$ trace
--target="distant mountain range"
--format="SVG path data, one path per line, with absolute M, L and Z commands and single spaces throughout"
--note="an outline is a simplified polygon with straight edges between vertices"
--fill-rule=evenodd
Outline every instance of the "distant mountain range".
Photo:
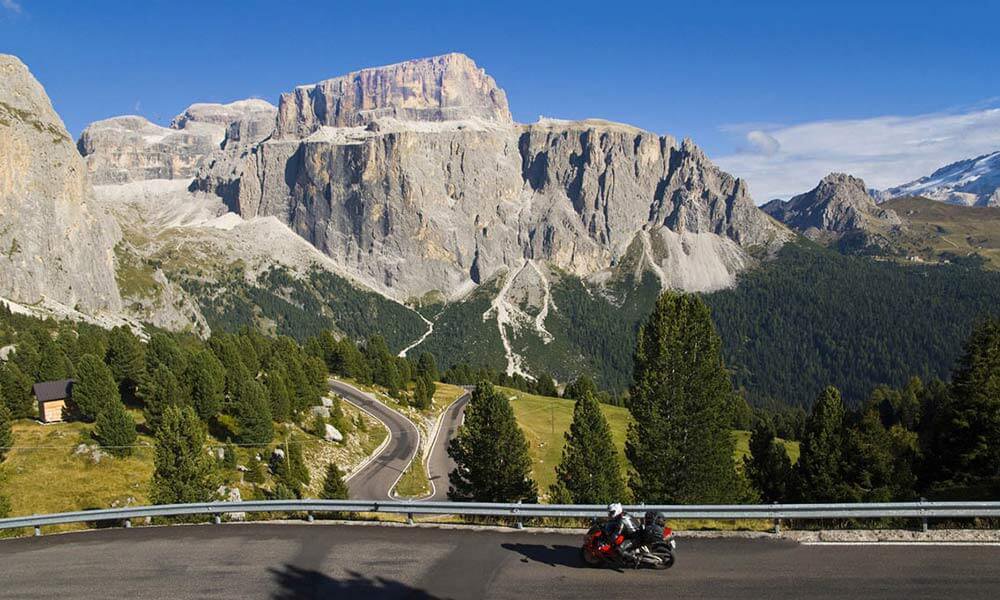
M 956 162 L 943 167 L 926 176 L 905 184 L 887 189 L 878 193 L 879 200 L 888 200 L 893 198 L 918 196 L 955 205 L 985 207 L 1000 207 L 1000 151 Z

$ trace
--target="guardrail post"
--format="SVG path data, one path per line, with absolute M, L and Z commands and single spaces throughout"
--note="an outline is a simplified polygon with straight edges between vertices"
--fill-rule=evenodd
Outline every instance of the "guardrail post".
M 222 523 L 221 522 L 221 515 L 219 514 L 214 514 L 213 517 L 213 523 L 217 525 Z
M 407 514 L 407 522 L 406 520 L 407 525 L 414 525 L 414 520 L 413 513 L 411 512 Z
M 34 536 L 36 537 L 41 536 L 41 527 L 39 526 L 35 526 L 34 529 Z
M 125 519 L 124 523 L 124 527 L 127 528 L 131 528 L 132 526 L 132 524 L 131 519 Z
M 515 507 L 512 512 L 518 517 L 515 528 L 519 530 L 524 529 L 523 520 L 519 515 L 519 509 Z M 519 499 L 517 502 L 518 506 L 522 503 Z
M 307 512 L 306 521 L 310 523 L 314 522 L 314 517 L 311 511 L 309 512 Z
M 921 524 L 922 532 L 927 533 L 929 528 L 928 523 L 928 519 L 925 513 L 925 509 L 923 505 L 927 500 L 923 497 L 920 498 L 922 518 L 921 519 Z
M 774 519 L 774 535 L 781 535 L 781 521 L 780 517 Z M 779 504 L 775 501 L 776 502 L 772 502 L 773 506 Z

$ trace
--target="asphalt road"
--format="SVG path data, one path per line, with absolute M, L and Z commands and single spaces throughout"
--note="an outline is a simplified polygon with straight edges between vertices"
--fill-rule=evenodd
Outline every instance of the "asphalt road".
M 0 541 L 0 598 L 32 599 L 37 598 L 272 598 L 532 598 L 536 600 L 559 598 L 838 598 L 997 598 L 1000 591 L 1000 547 L 801 546 L 789 541 L 725 539 L 680 539 L 678 563 L 669 571 L 617 571 L 584 567 L 578 562 L 577 535 L 332 525 L 309 525 L 246 524 L 117 529 Z
M 429 499 L 435 501 L 446 501 L 449 484 L 448 474 L 455 468 L 455 464 L 447 452 L 449 442 L 456 434 L 459 427 L 462 423 L 465 408 L 471 397 L 471 393 L 467 392 L 453 403 L 443 414 L 439 430 L 428 458 L 429 477 L 433 485 L 434 493 Z
M 419 432 L 410 420 L 370 396 L 342 382 L 330 380 L 330 388 L 348 401 L 366 410 L 387 426 L 390 432 L 389 442 L 377 456 L 362 469 L 347 480 L 351 499 L 384 500 L 390 498 L 390 492 L 419 449 Z

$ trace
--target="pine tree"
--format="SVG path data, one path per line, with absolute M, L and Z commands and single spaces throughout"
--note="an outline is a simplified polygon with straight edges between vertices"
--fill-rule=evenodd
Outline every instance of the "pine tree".
M 628 434 L 626 452 L 633 468 L 629 483 L 637 499 L 649 503 L 723 503 L 741 500 L 738 496 L 743 486 L 733 460 L 734 442 L 730 433 L 732 386 L 722 362 L 719 339 L 706 306 L 699 297 L 668 292 L 659 298 L 652 314 L 639 333 L 635 355 L 635 370 L 629 405 L 633 418 Z
M 154 430 L 159 426 L 163 415 L 168 406 L 184 406 L 185 402 L 182 396 L 179 383 L 173 373 L 166 365 L 160 364 L 153 372 L 141 390 L 145 402 L 144 413 L 147 426 Z
M 831 386 L 824 390 L 814 404 L 806 423 L 802 441 L 800 458 L 796 466 L 798 497 L 803 500 L 818 502 L 837 502 L 849 497 L 846 480 L 843 451 L 845 442 L 845 410 L 839 391 Z
M 245 444 L 267 444 L 272 440 L 274 433 L 270 405 L 266 391 L 260 383 L 251 379 L 247 379 L 239 383 L 232 404 L 231 410 L 236 419 L 239 426 L 238 441 Z
M 155 469 L 152 482 L 151 499 L 156 504 L 207 502 L 212 499 L 216 486 L 214 462 L 204 448 L 206 437 L 205 427 L 191 407 L 168 406 L 164 411 L 161 425 L 156 432 Z
M 192 405 L 201 419 L 208 421 L 216 416 L 221 410 L 224 398 L 225 380 L 225 374 L 222 364 L 211 351 L 200 349 L 192 353 L 189 358 L 183 375 L 184 385 Z
M 627 491 L 621 473 L 618 453 L 614 447 L 609 426 L 594 395 L 587 391 L 576 401 L 570 430 L 565 434 L 566 444 L 563 450 L 561 462 L 556 468 L 556 482 L 552 495 L 557 499 L 565 489 L 565 497 L 570 503 L 585 504 L 604 504 L 621 501 Z
M 13 444 L 12 419 L 11 411 L 2 403 L 0 403 L 0 462 L 3 462 Z
M 106 447 L 107 452 L 119 458 L 131 455 L 137 438 L 136 425 L 134 420 L 120 400 L 116 399 L 104 406 L 97 417 L 93 435 L 100 445 Z
M 35 403 L 31 394 L 32 384 L 31 379 L 23 373 L 16 363 L 10 361 L 0 366 L 0 391 L 2 391 L 4 402 L 14 418 L 29 418 L 35 415 Z
M 182 373 L 186 367 L 186 357 L 184 352 L 172 336 L 162 333 L 154 333 L 150 338 L 145 350 L 145 372 L 152 372 L 162 364 L 176 374 Z
M 144 347 L 137 337 L 128 328 L 121 326 L 113 329 L 108 338 L 108 347 L 105 361 L 110 368 L 115 380 L 118 384 L 121 397 L 126 403 L 135 403 L 137 399 L 137 389 L 146 376 L 144 357 Z
M 433 382 L 439 379 L 439 374 L 434 356 L 428 352 L 422 352 L 418 359 L 416 371 L 417 378 L 423 377 L 429 381 Z
M 1000 481 L 1000 319 L 989 319 L 976 328 L 966 344 L 964 352 L 953 374 L 950 393 L 951 399 L 946 408 L 945 420 L 948 431 L 946 437 L 947 455 L 936 478 L 939 485 L 958 486 L 971 486 Z
M 759 420 L 750 437 L 750 456 L 744 458 L 745 471 L 751 485 L 759 494 L 762 502 L 784 502 L 789 500 L 793 475 L 791 463 L 786 450 L 776 439 L 774 426 L 767 420 Z
M 114 403 L 121 403 L 119 391 L 111 371 L 98 357 L 89 354 L 81 357 L 77 370 L 78 374 L 72 389 L 72 400 L 76 410 L 82 419 L 89 422 L 94 421 L 104 408 Z
M 327 467 L 323 487 L 320 493 L 320 498 L 331 500 L 348 498 L 348 488 L 343 479 L 343 473 L 334 462 L 330 462 Z
M 302 498 L 302 487 L 309 484 L 310 478 L 309 473 L 304 461 L 300 443 L 294 441 L 288 444 L 285 449 L 284 456 L 275 455 L 272 461 L 271 468 L 277 483 L 292 491 L 295 498 Z
M 38 381 L 47 381 L 60 380 L 70 378 L 73 374 L 72 365 L 65 354 L 54 341 L 50 340 L 39 349 L 39 361 L 36 376 Z
M 476 386 L 465 412 L 465 420 L 456 437 L 449 442 L 448 452 L 458 466 L 449 474 L 450 488 L 448 494 L 452 500 L 469 499 L 481 502 L 537 502 L 537 487 L 531 476 L 531 460 L 526 439 L 517 424 L 509 401 L 490 384 L 483 382 Z
M 886 502 L 910 500 L 914 499 L 914 485 L 913 464 L 917 446 L 916 435 L 897 425 L 888 428 L 882 423 L 877 404 L 869 404 L 861 413 L 857 423 L 848 428 L 845 443 L 845 483 L 849 486 L 845 500 L 853 502 Z
M 565 388 L 562 397 L 571 399 L 578 400 L 588 393 L 592 394 L 596 397 L 598 391 L 592 378 L 588 374 L 583 374 L 568 384 Z
M 285 374 L 284 367 L 280 365 L 271 370 L 268 374 L 266 381 L 266 386 L 271 409 L 272 417 L 276 422 L 285 422 L 289 420 L 291 415 L 291 401 L 288 390 L 287 380 Z
M 533 387 L 535 393 L 542 396 L 553 397 L 558 397 L 558 391 L 554 380 L 549 373 L 543 371 L 537 378 L 534 386 Z

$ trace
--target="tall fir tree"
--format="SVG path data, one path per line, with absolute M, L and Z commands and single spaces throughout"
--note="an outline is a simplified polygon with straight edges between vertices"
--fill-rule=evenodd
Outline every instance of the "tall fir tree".
M 589 504 L 604 504 L 622 501 L 627 492 L 620 468 L 619 456 L 613 444 L 610 428 L 597 400 L 592 392 L 586 392 L 575 403 L 572 422 L 569 431 L 565 434 L 566 444 L 563 450 L 561 461 L 556 468 L 556 482 L 553 486 L 551 496 L 554 501 L 564 503 Z
M 783 445 L 777 442 L 774 426 L 768 420 L 760 419 L 754 429 L 749 441 L 750 455 L 744 458 L 745 471 L 751 485 L 758 493 L 762 502 L 782 502 L 789 501 L 793 476 L 792 466 L 786 450 Z
M 109 335 L 107 351 L 105 361 L 111 370 L 116 382 L 118 383 L 121 397 L 126 403 L 137 403 L 137 392 L 146 375 L 144 353 L 144 346 L 129 328 L 121 326 L 113 329 Z
M 985 485 L 1000 489 L 1000 319 L 989 319 L 975 328 L 965 346 L 964 352 L 953 373 L 949 401 L 945 407 L 944 424 L 946 428 L 945 441 L 948 456 L 942 460 L 934 482 L 937 487 L 980 487 Z
M 194 409 L 202 420 L 208 421 L 216 416 L 221 410 L 224 399 L 225 381 L 225 373 L 222 364 L 211 351 L 204 349 L 198 349 L 191 353 L 186 362 L 186 366 L 183 375 L 183 385 Z
M 291 400 L 288 388 L 288 384 L 283 365 L 278 365 L 269 371 L 266 378 L 265 385 L 268 395 L 273 420 L 280 422 L 285 422 L 289 420 L 291 416 Z
M 93 422 L 104 408 L 113 403 L 121 403 L 119 391 L 111 371 L 98 357 L 88 354 L 81 357 L 79 362 L 77 378 L 72 388 L 72 401 L 76 411 L 84 421 Z
M 464 423 L 449 444 L 448 453 L 456 463 L 456 468 L 449 474 L 450 488 L 448 494 L 452 500 L 466 499 L 482 502 L 537 502 L 537 485 L 531 477 L 531 461 L 525 436 L 518 426 L 508 399 L 486 382 L 477 385 L 466 408 Z
M 434 356 L 428 352 L 422 352 L 418 358 L 416 371 L 417 377 L 423 376 L 423 377 L 432 382 L 437 381 L 440 377 Z
M 348 488 L 343 478 L 343 473 L 334 462 L 332 462 L 327 465 L 324 482 L 320 495 L 321 499 L 327 499 L 332 500 L 348 498 Z
M 156 432 L 155 468 L 152 481 L 151 500 L 156 504 L 207 502 L 212 499 L 216 486 L 216 477 L 214 461 L 204 448 L 206 437 L 205 427 L 191 407 L 168 406 L 163 413 L 161 425 Z
M 119 458 L 131 455 L 137 438 L 136 423 L 121 401 L 117 399 L 103 407 L 97 418 L 93 433 L 94 438 L 104 447 L 108 453 Z
M 707 307 L 699 297 L 668 292 L 660 296 L 652 314 L 639 333 L 635 355 L 634 381 L 629 404 L 633 419 L 628 434 L 626 452 L 633 469 L 629 482 L 636 499 L 649 503 L 722 503 L 738 501 L 745 486 L 733 461 L 734 443 L 730 429 L 733 388 L 721 357 L 720 342 Z
M 144 416 L 148 427 L 154 431 L 159 426 L 164 413 L 168 406 L 185 406 L 185 401 L 181 392 L 181 388 L 173 372 L 165 364 L 159 364 L 143 385 L 141 393 L 144 399 Z
M 845 500 L 850 497 L 844 463 L 844 451 L 846 431 L 845 424 L 846 411 L 839 391 L 831 386 L 825 389 L 816 400 L 806 421 L 804 434 L 801 443 L 800 458 L 796 466 L 797 486 L 797 497 L 802 500 L 817 502 L 835 502 Z
M 0 390 L 3 394 L 3 399 L 14 418 L 30 418 L 34 416 L 36 407 L 32 394 L 32 382 L 29 376 L 25 375 L 16 363 L 9 361 L 0 366 Z
M 239 383 L 235 395 L 231 401 L 231 412 L 236 419 L 239 427 L 237 440 L 241 443 L 248 444 L 268 444 L 272 439 L 274 434 L 270 403 L 265 389 L 258 381 L 247 379 Z

